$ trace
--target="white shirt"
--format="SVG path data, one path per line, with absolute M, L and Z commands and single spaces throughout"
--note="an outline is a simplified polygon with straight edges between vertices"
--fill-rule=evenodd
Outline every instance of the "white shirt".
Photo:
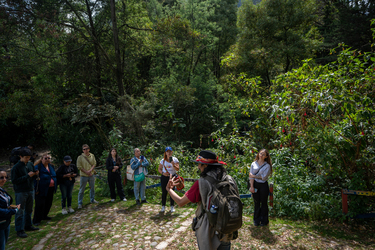
M 162 173 L 166 173 L 167 171 L 171 174 L 173 175 L 177 172 L 176 171 L 172 164 L 168 162 L 163 159 L 160 162 L 161 165 L 163 165 L 162 169 Z M 175 157 L 172 156 L 172 159 L 174 163 L 179 163 L 179 160 Z
M 270 165 L 266 162 L 263 163 L 266 165 L 259 165 L 257 161 L 254 161 L 251 165 L 250 173 L 254 175 L 254 173 L 257 177 L 261 177 L 261 179 L 257 178 L 251 178 L 249 179 L 254 179 L 255 181 L 260 183 L 264 183 L 267 181 L 270 174 Z

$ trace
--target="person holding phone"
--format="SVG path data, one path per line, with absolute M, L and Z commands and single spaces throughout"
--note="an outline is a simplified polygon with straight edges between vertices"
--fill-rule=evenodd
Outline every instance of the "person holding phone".
M 173 152 L 172 148 L 169 145 L 165 150 L 163 159 L 160 162 L 159 166 L 158 171 L 161 175 L 162 200 L 162 208 L 160 212 L 165 212 L 166 198 L 168 193 L 166 189 L 171 174 L 173 176 L 178 170 L 179 172 L 179 160 L 175 157 L 172 156 Z M 170 211 L 171 213 L 175 212 L 174 205 L 174 201 L 170 196 L 170 207 L 171 207 Z
M 20 159 L 13 167 L 11 170 L 11 179 L 13 187 L 15 194 L 15 199 L 16 203 L 21 205 L 18 211 L 15 216 L 15 228 L 17 232 L 17 236 L 25 239 L 28 235 L 24 231 L 32 231 L 39 230 L 39 228 L 33 226 L 31 217 L 33 209 L 34 197 L 34 182 L 38 177 L 39 171 L 35 169 L 33 163 L 29 161 L 32 154 L 30 150 L 26 148 L 22 148 L 19 153 Z M 35 222 L 34 225 L 39 226 L 35 224 Z
M 134 150 L 134 154 L 135 156 L 131 159 L 130 163 L 131 167 L 134 171 L 134 175 L 138 175 L 142 173 L 145 175 L 149 174 L 148 173 L 147 167 L 149 166 L 149 163 L 146 158 L 142 155 L 141 156 L 141 152 L 139 148 L 135 148 Z M 142 203 L 148 203 L 145 196 L 146 184 L 146 180 L 144 179 L 141 181 L 134 181 L 134 193 L 136 201 L 136 204 L 139 205 Z M 140 202 L 139 195 L 141 199 L 141 201 Z
M 250 191 L 252 194 L 254 202 L 254 215 L 253 220 L 254 226 L 266 226 L 269 224 L 268 213 L 268 203 L 269 187 L 267 181 L 272 173 L 272 164 L 269 153 L 266 149 L 261 149 L 256 156 L 255 161 L 251 165 L 249 176 L 250 182 Z M 257 189 L 257 191 L 254 190 Z

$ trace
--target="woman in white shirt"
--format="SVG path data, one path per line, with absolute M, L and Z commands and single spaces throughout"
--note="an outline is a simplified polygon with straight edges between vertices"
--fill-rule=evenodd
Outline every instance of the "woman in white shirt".
M 177 158 L 172 156 L 173 152 L 171 147 L 169 145 L 165 150 L 163 159 L 160 162 L 158 170 L 161 175 L 162 200 L 162 208 L 160 212 L 164 212 L 165 211 L 166 199 L 168 193 L 166 189 L 166 187 L 169 181 L 170 175 L 174 175 L 179 169 L 179 162 Z M 170 200 L 171 213 L 175 212 L 174 205 L 174 200 L 171 197 Z
M 255 226 L 266 226 L 269 224 L 268 213 L 268 203 L 269 187 L 267 181 L 272 173 L 272 164 L 269 153 L 266 149 L 261 149 L 256 156 L 255 161 L 251 165 L 249 176 L 250 182 L 250 191 L 252 194 L 255 206 L 254 207 L 254 214 L 253 221 Z

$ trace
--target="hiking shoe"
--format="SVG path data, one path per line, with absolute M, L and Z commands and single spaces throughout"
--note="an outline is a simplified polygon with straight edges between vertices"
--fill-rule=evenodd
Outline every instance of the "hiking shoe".
M 136 205 L 141 205 L 141 202 L 138 200 L 136 200 Z
M 28 236 L 25 232 L 26 231 L 21 230 L 23 231 L 17 231 L 17 236 L 23 238 L 29 237 Z
M 63 208 L 62 209 L 62 214 L 64 215 L 68 214 L 68 212 L 65 207 Z
M 109 201 L 114 202 L 115 202 L 115 199 L 112 199 Z
M 100 203 L 99 202 L 95 200 L 94 200 L 90 203 L 96 204 Z
M 82 204 L 79 204 L 78 207 L 78 209 L 82 209 Z
M 125 197 L 121 200 L 123 201 L 127 201 L 127 199 Z
M 165 206 L 161 206 L 163 207 L 161 208 L 160 212 L 165 212 Z
M 148 203 L 148 201 L 146 200 L 142 200 L 141 203 L 143 204 L 144 203 Z
M 28 227 L 25 227 L 25 231 L 35 231 L 39 230 L 39 228 L 32 226 Z
M 71 208 L 73 207 L 69 207 L 68 210 L 69 213 L 74 213 L 75 211 L 75 210 Z
M 171 206 L 170 212 L 172 213 L 176 211 L 175 210 L 174 206 Z

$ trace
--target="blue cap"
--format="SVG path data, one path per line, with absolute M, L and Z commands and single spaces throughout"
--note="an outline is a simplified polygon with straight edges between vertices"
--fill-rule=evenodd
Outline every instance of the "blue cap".
M 169 151 L 167 150 L 173 151 L 171 147 L 169 146 L 165 148 L 165 151 Z

